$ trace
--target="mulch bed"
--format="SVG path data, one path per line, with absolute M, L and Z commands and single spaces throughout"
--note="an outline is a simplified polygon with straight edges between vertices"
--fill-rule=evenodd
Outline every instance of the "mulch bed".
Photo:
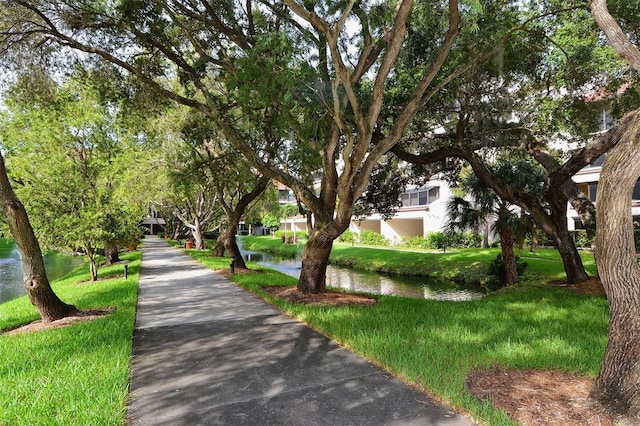
M 501 367 L 495 367 L 490 370 L 480 370 L 469 373 L 467 380 L 467 387 L 474 396 L 481 400 L 488 400 L 493 406 L 506 412 L 512 420 L 527 426 L 545 425 L 550 426 L 584 426 L 589 425 L 612 426 L 612 422 L 601 406 L 589 398 L 589 394 L 593 387 L 593 379 L 559 371 L 528 370 L 518 371 Z

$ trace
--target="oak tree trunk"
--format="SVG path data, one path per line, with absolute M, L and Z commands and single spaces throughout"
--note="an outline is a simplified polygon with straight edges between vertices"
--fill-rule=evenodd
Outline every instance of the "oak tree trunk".
M 118 247 L 116 243 L 112 241 L 105 241 L 104 253 L 105 257 L 105 265 L 110 265 L 116 263 L 120 261 Z
M 226 229 L 223 229 L 218 237 L 216 241 L 215 247 L 213 251 L 213 256 L 218 257 L 223 257 L 225 253 L 225 235 Z
M 637 114 L 627 126 L 618 145 L 610 151 L 603 166 L 597 191 L 596 213 L 598 227 L 596 241 L 596 261 L 600 277 L 609 301 L 610 310 L 609 339 L 602 364 L 592 395 L 607 408 L 616 421 L 621 424 L 640 425 L 640 270 L 633 240 L 633 220 L 630 209 L 633 189 L 640 174 L 640 119 Z
M 575 284 L 586 281 L 589 277 L 585 270 L 584 265 L 575 244 L 575 242 L 569 232 L 567 220 L 567 199 L 561 191 L 547 191 L 546 196 L 551 208 L 550 219 L 548 223 L 552 228 L 552 232 L 548 233 L 553 239 L 561 257 L 567 278 L 568 283 Z
M 305 246 L 302 261 L 301 271 L 297 287 L 299 291 L 306 293 L 319 293 L 326 290 L 326 271 L 333 243 L 333 239 L 329 238 L 320 238 L 317 234 L 313 237 L 310 237 Z
M 226 229 L 225 235 L 225 247 L 227 248 L 230 257 L 234 263 L 235 267 L 241 269 L 247 269 L 246 264 L 238 246 L 236 240 L 235 230 L 237 229 L 237 226 L 231 227 L 231 226 Z
M 585 270 L 584 265 L 573 240 L 565 226 L 565 229 L 559 229 L 558 231 L 553 237 L 562 260 L 567 278 L 567 282 L 570 283 L 575 284 L 583 282 L 589 279 L 589 277 Z M 563 228 L 562 226 L 558 228 Z
M 65 303 L 54 293 L 47 278 L 41 250 L 30 223 L 25 208 L 13 191 L 7 176 L 3 158 L 0 152 L 0 203 L 12 234 L 21 253 L 23 268 L 24 286 L 30 301 L 40 314 L 42 321 L 46 323 L 77 313 L 77 309 L 73 306 Z

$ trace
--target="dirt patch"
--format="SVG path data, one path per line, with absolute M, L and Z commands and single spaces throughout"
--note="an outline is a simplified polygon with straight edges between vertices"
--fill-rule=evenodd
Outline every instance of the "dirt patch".
M 562 288 L 573 291 L 590 295 L 595 296 L 600 296 L 607 297 L 599 277 L 592 277 L 586 281 L 576 284 L 570 284 L 565 281 L 555 281 L 550 283 L 551 286 Z
M 329 290 L 318 293 L 304 293 L 300 291 L 295 287 L 267 286 L 263 286 L 262 290 L 276 297 L 281 298 L 293 303 L 308 304 L 324 306 L 364 305 L 372 305 L 377 303 L 377 298 L 370 296 Z
M 54 321 L 48 323 L 44 323 L 40 320 L 35 321 L 0 333 L 3 335 L 8 335 L 33 332 L 45 330 L 62 328 L 74 324 L 91 321 L 108 315 L 114 312 L 116 308 L 106 308 L 102 309 L 94 309 L 79 311 L 77 314 Z
M 481 400 L 488 400 L 493 406 L 506 412 L 510 418 L 522 425 L 573 426 L 598 425 L 609 426 L 613 424 L 600 405 L 589 399 L 588 395 L 593 387 L 593 380 L 588 378 L 564 372 L 533 370 L 518 371 L 495 366 L 492 370 L 480 370 L 470 373 L 467 380 L 467 387 L 472 394 Z
M 109 280 L 119 278 L 124 278 L 124 274 L 111 274 L 113 275 L 103 276 L 98 276 L 97 280 L 95 281 L 90 280 L 82 281 L 78 282 L 77 285 L 83 285 L 95 283 Z
M 261 273 L 260 271 L 248 269 L 238 268 L 234 268 L 234 274 L 243 275 L 248 274 L 252 274 Z M 228 279 L 230 279 L 232 274 L 230 269 L 226 269 L 222 270 L 218 270 L 214 272 L 216 272 Z

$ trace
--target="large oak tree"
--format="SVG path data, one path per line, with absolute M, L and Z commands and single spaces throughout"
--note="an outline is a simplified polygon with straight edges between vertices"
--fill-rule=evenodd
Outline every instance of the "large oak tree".
M 609 301 L 610 309 L 609 339 L 604 358 L 592 395 L 603 404 L 620 424 L 633 425 L 640 423 L 640 271 L 633 238 L 633 220 L 630 209 L 633 191 L 640 174 L 640 121 L 639 110 L 627 115 L 619 125 L 619 142 L 608 154 L 603 166 L 598 186 L 596 212 L 598 227 L 596 243 L 596 259 L 599 273 Z M 609 11 L 605 0 L 591 0 L 589 4 L 593 17 L 607 37 L 611 45 L 632 68 L 640 72 L 640 51 L 637 46 L 638 40 L 630 38 L 634 31 L 625 32 Z M 626 17 L 637 24 L 638 16 Z

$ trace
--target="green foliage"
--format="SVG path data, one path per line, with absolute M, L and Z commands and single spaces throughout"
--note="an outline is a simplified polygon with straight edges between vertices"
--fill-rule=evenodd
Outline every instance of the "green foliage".
M 498 290 L 506 285 L 506 272 L 505 265 L 501 252 L 491 262 L 488 267 L 487 273 L 489 276 L 485 282 L 485 286 L 492 291 Z M 516 269 L 519 277 L 523 274 L 527 268 L 528 264 L 518 256 L 516 256 Z
M 143 214 L 142 203 L 133 202 L 124 195 L 128 190 L 122 188 L 126 181 L 117 173 L 125 167 L 130 159 L 115 122 L 115 113 L 108 105 L 102 104 L 94 86 L 82 77 L 79 71 L 59 86 L 49 79 L 46 93 L 35 92 L 21 81 L 13 87 L 7 100 L 8 116 L 0 128 L 0 137 L 7 152 L 7 162 L 16 193 L 25 205 L 41 245 L 45 248 L 66 250 L 84 248 L 88 254 L 108 241 L 123 246 L 142 232 L 137 225 Z
M 358 234 L 350 230 L 346 230 L 339 236 L 338 240 L 342 242 L 354 243 L 358 241 L 359 241 Z
M 594 242 L 592 239 L 588 238 L 587 234 L 585 230 L 580 229 L 578 230 L 570 231 L 570 233 L 574 241 L 575 241 L 576 247 L 583 248 L 590 248 Z
M 450 246 L 449 241 L 450 243 L 450 234 L 442 232 L 433 232 L 427 234 L 426 241 L 427 247 L 441 249 L 445 249 Z
M 271 214 L 272 213 L 268 213 L 261 217 L 261 219 L 262 225 L 267 228 L 278 228 L 280 225 L 280 219 L 279 215 Z
M 388 240 L 382 235 L 378 233 L 372 231 L 366 230 L 361 230 L 360 234 L 358 239 L 360 244 L 375 246 L 385 246 L 389 245 Z
M 274 237 L 281 239 L 283 238 L 287 238 L 287 241 L 295 235 L 296 239 L 308 239 L 308 233 L 304 231 L 295 231 L 295 232 L 291 230 L 279 230 L 274 232 Z

